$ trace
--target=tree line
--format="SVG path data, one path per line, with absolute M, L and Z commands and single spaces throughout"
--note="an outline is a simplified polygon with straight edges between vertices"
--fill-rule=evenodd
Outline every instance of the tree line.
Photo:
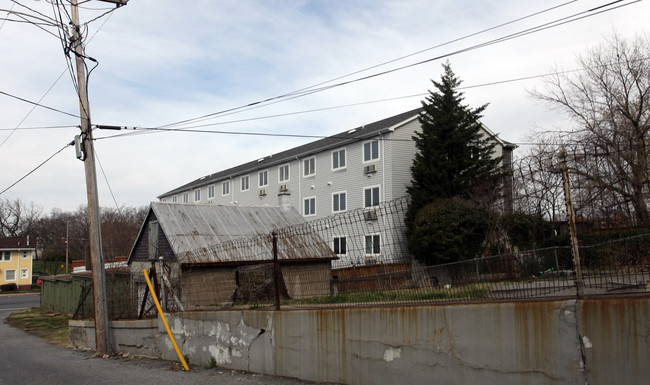
M 38 254 L 37 258 L 46 261 L 54 261 L 63 262 L 67 251 L 69 260 L 88 260 L 89 256 L 88 223 L 87 206 L 80 206 L 76 211 L 66 212 L 59 209 L 54 209 L 48 214 L 43 214 L 41 208 L 33 203 L 26 203 L 19 199 L 0 199 L 0 237 L 15 237 L 30 236 L 30 240 L 36 244 Z M 122 207 L 118 208 L 100 208 L 102 235 L 102 246 L 104 258 L 108 259 L 118 256 L 128 256 L 147 212 L 148 207 Z M 51 265 L 61 267 L 59 263 Z

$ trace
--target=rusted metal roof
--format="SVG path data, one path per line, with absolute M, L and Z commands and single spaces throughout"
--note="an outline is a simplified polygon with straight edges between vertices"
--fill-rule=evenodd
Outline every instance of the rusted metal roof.
M 301 215 L 293 208 L 270 206 L 209 205 L 191 204 L 181 204 L 153 202 L 151 208 L 173 251 L 181 264 L 212 264 L 269 260 L 273 258 L 271 233 L 276 230 L 279 234 L 278 239 L 278 260 L 296 260 L 335 259 L 336 257 L 321 237 L 308 226 Z M 301 230 L 287 232 L 287 228 Z

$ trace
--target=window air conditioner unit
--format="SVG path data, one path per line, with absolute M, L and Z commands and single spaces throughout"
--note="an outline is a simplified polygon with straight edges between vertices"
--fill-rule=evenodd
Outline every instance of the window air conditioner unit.
M 280 185 L 280 192 L 287 192 L 288 190 L 288 184 L 282 184 L 284 185 Z
M 373 256 L 365 256 L 365 263 L 366 265 L 370 265 L 377 264 L 377 259 Z
M 370 210 L 364 211 L 364 219 L 368 221 L 375 220 L 379 219 L 378 218 L 378 210 L 374 209 L 372 209 Z
M 267 195 L 267 189 L 260 189 L 259 194 L 260 196 L 264 196 Z
M 378 169 L 376 164 L 371 164 L 373 165 L 369 165 L 365 166 L 364 171 L 364 173 L 369 174 L 369 173 L 373 173 L 377 172 Z

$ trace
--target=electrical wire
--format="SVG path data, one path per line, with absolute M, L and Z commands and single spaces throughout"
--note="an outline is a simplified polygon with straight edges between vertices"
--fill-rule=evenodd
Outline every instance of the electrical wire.
M 45 164 L 68 147 L 74 145 L 74 142 L 70 142 L 63 147 L 45 160 L 36 167 L 8 187 L 1 191 L 0 194 L 1 195 L 10 189 L 26 178 Z
M 11 10 L 12 12 L 15 5 L 13 2 L 7 14 L 6 18 L 2 19 L 2 24 L 0 24 L 0 29 L 1 31 L 6 22 L 8 17 L 9 17 L 9 13 L 11 13 Z
M 40 101 L 47 95 L 54 85 L 54 83 L 40 99 L 39 102 L 34 102 L 17 96 L 0 90 L 0 94 L 19 100 L 26 103 L 31 104 L 36 107 L 40 107 L 46 109 L 66 115 L 77 118 L 80 116 L 74 114 L 63 111 L 55 108 L 40 104 Z
M 267 105 L 274 101 L 305 96 L 362 81 L 374 78 L 417 66 L 466 52 L 496 44 L 569 23 L 636 3 L 642 0 L 637 0 L 610 8 L 606 8 L 626 0 L 617 0 L 612 2 L 564 17 L 491 40 L 417 62 L 405 65 L 354 79 L 325 86 L 317 87 L 313 86 L 301 89 L 304 91 L 295 91 L 250 103 L 237 107 L 231 108 L 208 114 L 195 118 L 187 119 L 162 126 L 160 127 L 172 127 L 193 122 L 193 121 L 216 117 L 242 110 L 247 110 L 252 107 L 256 108 L 262 105 Z
M 120 207 L 117 202 L 114 194 L 103 167 L 98 155 L 96 148 L 94 150 L 94 154 L 95 158 L 97 161 L 105 181 L 108 187 L 111 196 L 115 204 L 119 214 L 121 211 Z

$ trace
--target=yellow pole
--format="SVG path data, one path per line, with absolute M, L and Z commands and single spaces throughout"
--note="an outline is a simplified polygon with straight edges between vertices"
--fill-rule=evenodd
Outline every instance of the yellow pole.
M 173 335 L 166 320 L 165 316 L 161 308 L 159 301 L 153 288 L 150 279 L 146 270 L 143 270 L 146 281 L 155 304 L 159 314 L 165 327 L 169 337 L 177 354 L 177 355 L 183 366 L 186 371 L 189 371 L 189 368 L 183 356 L 180 351 Z

